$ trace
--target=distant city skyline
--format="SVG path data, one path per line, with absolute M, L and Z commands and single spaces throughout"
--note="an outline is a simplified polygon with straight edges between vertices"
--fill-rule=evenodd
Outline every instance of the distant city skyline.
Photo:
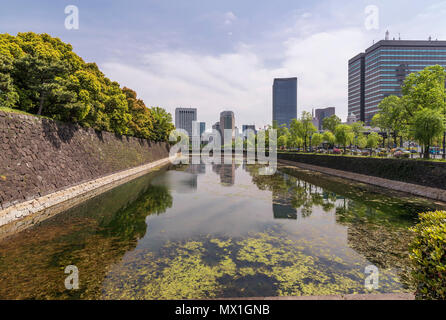
M 298 76 L 299 117 L 302 111 L 333 105 L 343 121 L 348 113 L 348 71 L 346 64 L 351 57 L 383 38 L 386 30 L 390 30 L 390 39 L 401 34 L 402 39 L 446 39 L 446 2 L 429 0 L 409 3 L 402 0 L 387 1 L 379 0 L 372 2 L 379 10 L 379 26 L 367 29 L 365 8 L 372 3 L 365 1 L 330 0 L 316 1 L 279 0 L 274 2 L 249 0 L 205 1 L 159 1 L 155 0 L 122 2 L 118 1 L 97 2 L 82 0 L 75 0 L 70 3 L 50 0 L 32 1 L 1 1 L 0 30 L 12 34 L 29 31 L 47 33 L 71 44 L 75 52 L 88 62 L 95 62 L 110 79 L 135 90 L 147 106 L 161 106 L 174 116 L 176 106 L 193 106 L 200 110 L 199 120 L 206 122 L 208 128 L 217 121 L 215 117 L 224 107 L 235 111 L 238 126 L 255 123 L 257 128 L 271 123 L 271 81 L 275 78 Z M 65 7 L 68 3 L 79 7 L 79 30 L 64 29 Z

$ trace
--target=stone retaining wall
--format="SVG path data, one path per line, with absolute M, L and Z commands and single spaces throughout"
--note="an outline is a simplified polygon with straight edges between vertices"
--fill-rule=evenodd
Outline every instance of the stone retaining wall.
M 134 137 L 120 136 L 107 132 L 97 132 L 92 129 L 87 129 L 75 124 L 68 124 L 37 117 L 0 111 L 0 210 L 8 208 L 12 205 L 37 198 L 92 180 L 168 157 L 170 147 L 165 143 L 156 143 Z
M 0 239 L 21 231 L 71 207 L 119 185 L 134 179 L 147 173 L 161 166 L 169 164 L 174 159 L 166 158 L 136 167 L 76 185 L 50 194 L 14 205 L 0 211 Z
M 280 159 L 303 163 L 361 174 L 383 178 L 440 189 L 446 189 L 446 163 L 429 161 L 405 159 L 375 158 L 322 155 L 291 153 L 278 153 L 278 158 Z
M 392 180 L 355 173 L 318 166 L 286 160 L 280 160 L 280 163 L 301 168 L 307 170 L 315 171 L 345 179 L 356 181 L 389 189 L 411 194 L 422 197 L 446 202 L 446 190 L 412 184 L 404 182 Z

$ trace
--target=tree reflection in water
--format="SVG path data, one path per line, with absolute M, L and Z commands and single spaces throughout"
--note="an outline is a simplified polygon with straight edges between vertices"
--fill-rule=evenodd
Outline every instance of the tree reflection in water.
M 0 243 L 0 274 L 9 276 L 2 279 L 0 287 L 0 299 L 85 299 L 100 298 L 103 280 L 110 266 L 119 261 L 126 252 L 135 248 L 137 241 L 146 234 L 146 216 L 153 214 L 161 214 L 172 205 L 172 197 L 167 186 L 155 186 L 151 184 L 153 176 L 149 174 L 120 186 L 55 216 L 39 224 Z M 63 271 L 66 266 L 73 264 L 79 268 L 81 285 L 79 290 L 65 290 L 64 281 L 66 275 Z
M 384 269 L 395 268 L 403 284 L 407 287 L 411 285 L 408 281 L 408 245 L 412 238 L 412 233 L 407 229 L 416 222 L 418 213 L 429 207 L 437 210 L 437 205 L 430 203 L 425 200 L 401 195 L 397 197 L 386 189 L 390 196 L 384 195 L 381 190 L 361 184 L 349 183 L 343 179 L 341 184 L 339 179 L 288 167 L 282 168 L 273 176 L 263 176 L 257 174 L 258 170 L 254 167 L 247 167 L 247 171 L 251 174 L 253 183 L 261 190 L 268 190 L 272 192 L 273 202 L 273 209 L 279 207 L 282 212 L 295 210 L 294 220 L 299 213 L 302 218 L 308 218 L 316 208 L 321 208 L 325 213 L 335 210 L 336 222 L 347 227 L 348 244 L 353 249 L 379 268 Z M 273 214 L 276 218 L 276 209 Z
M 364 292 L 364 266 L 371 262 L 380 268 L 380 292 L 401 292 L 407 260 L 408 227 L 415 223 L 418 212 L 434 209 L 432 203 L 411 197 L 384 195 L 373 188 L 339 179 L 282 166 L 279 172 L 271 176 L 258 176 L 258 166 L 243 164 L 243 169 L 234 163 L 216 166 L 204 165 L 176 166 L 159 174 L 142 177 L 107 192 L 0 243 L 0 272 L 1 276 L 0 298 L 35 298 L 39 299 L 68 298 L 195 298 L 276 295 L 328 294 Z M 244 220 L 248 227 L 235 236 L 219 232 L 212 232 L 205 228 L 195 232 L 195 227 L 210 220 L 208 198 L 218 199 L 221 206 L 220 223 L 231 226 Z M 74 263 L 81 271 L 81 290 L 69 291 L 64 288 L 64 267 Z M 168 233 L 158 249 L 143 246 L 156 238 L 156 232 L 162 233 L 165 227 L 185 231 L 185 236 L 176 238 Z M 237 190 L 243 190 L 249 196 L 236 199 L 243 209 L 240 213 L 226 204 L 233 200 L 227 196 Z M 172 204 L 178 200 L 193 199 L 192 207 Z M 214 194 L 216 178 L 226 192 Z M 148 215 L 159 215 L 167 210 L 168 214 L 147 220 Z M 147 234 L 146 220 L 154 228 Z M 201 174 L 207 175 L 212 179 L 196 179 Z M 255 223 L 259 229 L 250 229 Z M 243 170 L 241 178 L 235 178 Z

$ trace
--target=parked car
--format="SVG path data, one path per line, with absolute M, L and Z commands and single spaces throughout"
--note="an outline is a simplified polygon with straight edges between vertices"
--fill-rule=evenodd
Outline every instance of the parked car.
M 337 148 L 334 148 L 333 150 L 333 154 L 342 154 L 342 150 Z
M 410 154 L 410 151 L 406 150 L 408 149 L 401 148 L 397 148 L 395 152 L 401 152 L 405 154 Z

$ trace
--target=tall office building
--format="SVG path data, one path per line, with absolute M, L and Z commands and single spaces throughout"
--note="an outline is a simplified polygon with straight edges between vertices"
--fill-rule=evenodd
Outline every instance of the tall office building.
M 365 53 L 361 53 L 349 60 L 348 83 L 348 114 L 355 114 L 361 121 L 365 122 L 364 105 L 364 101 L 365 96 L 364 92 L 365 80 Z
M 353 114 L 368 125 L 378 110 L 378 106 L 382 99 L 390 95 L 394 95 L 401 96 L 401 87 L 407 75 L 413 72 L 417 72 L 423 70 L 426 66 L 439 65 L 446 67 L 446 41 L 437 41 L 429 40 L 425 41 L 411 40 L 389 40 L 389 36 L 387 31 L 386 39 L 378 42 L 366 49 L 365 53 L 361 53 L 349 60 L 348 65 L 349 70 L 348 75 L 349 79 L 348 84 L 348 114 Z
M 232 139 L 236 138 L 235 137 L 235 120 L 234 113 L 231 111 L 224 111 L 220 113 L 220 123 L 219 121 L 220 126 L 222 141 L 223 143 L 224 135 L 224 130 L 228 129 L 232 130 Z
M 200 133 L 199 131 L 200 137 L 201 137 L 206 130 L 206 123 L 204 122 L 199 122 L 199 129 Z
M 276 121 L 279 126 L 285 124 L 289 127 L 291 120 L 297 118 L 297 78 L 296 77 L 292 78 L 278 78 L 274 79 L 273 88 L 273 112 L 272 116 L 273 122 Z
M 253 134 L 257 134 L 257 131 L 255 125 L 242 125 L 242 136 L 245 137 L 247 136 L 247 130 L 251 130 L 255 133 Z
M 322 130 L 323 122 L 324 119 L 333 115 L 335 115 L 335 108 L 333 107 L 327 107 L 329 108 L 320 109 L 316 109 L 315 112 L 315 117 L 317 120 L 317 124 L 318 124 L 317 128 L 318 130 Z
M 212 129 L 218 131 L 220 131 L 220 122 L 216 122 L 213 126 L 212 124 Z
M 175 124 L 176 128 L 183 129 L 187 131 L 190 137 L 192 134 L 192 122 L 197 120 L 197 109 L 195 108 L 176 108 L 175 111 Z

